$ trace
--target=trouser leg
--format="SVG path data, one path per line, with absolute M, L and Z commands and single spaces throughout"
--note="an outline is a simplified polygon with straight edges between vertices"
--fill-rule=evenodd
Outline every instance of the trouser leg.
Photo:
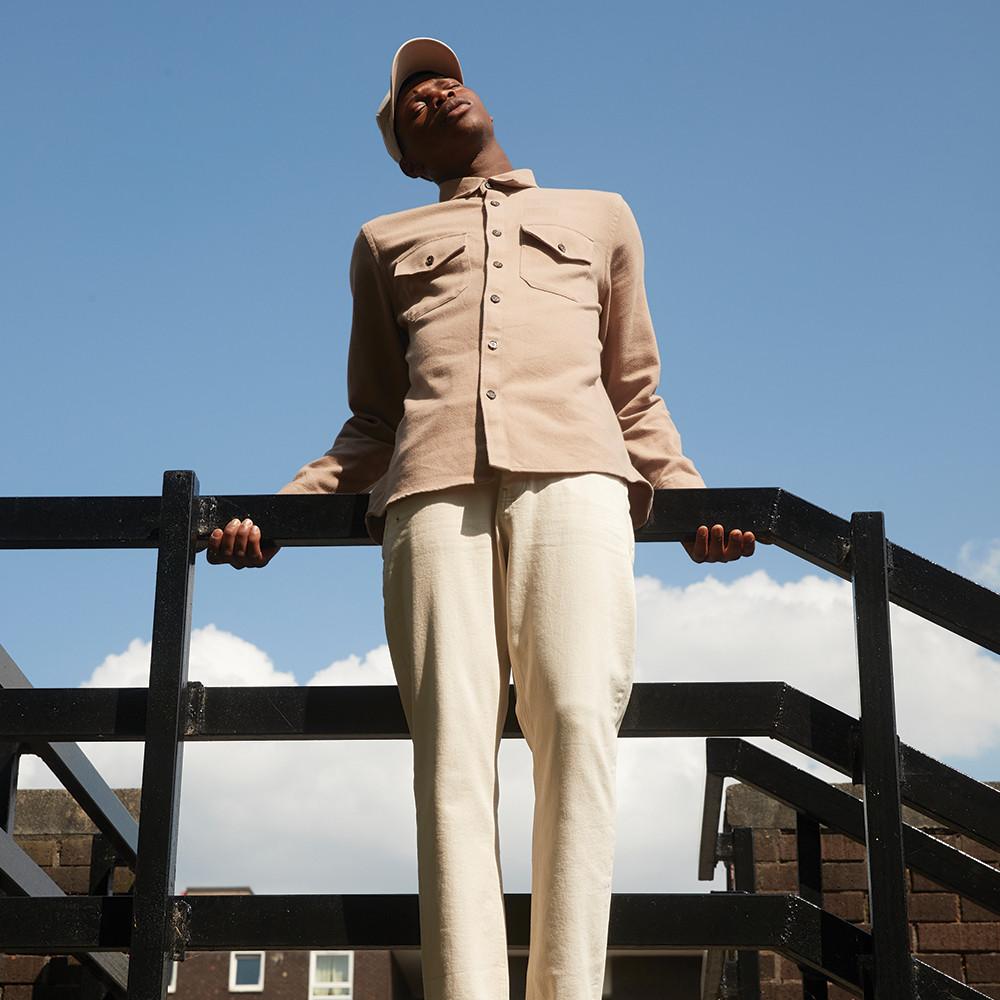
M 498 822 L 499 786 L 497 760 L 510 680 L 502 568 L 498 562 L 495 529 L 497 481 L 409 496 L 389 505 L 383 549 L 383 587 L 386 633 L 393 665 L 413 743 L 413 785 L 417 823 L 417 853 L 421 947 L 425 1000 L 508 1000 L 509 988 Z
M 627 488 L 618 477 L 589 473 L 570 476 L 505 476 L 500 503 L 499 538 L 506 547 L 508 645 L 515 685 L 517 717 L 533 755 L 535 802 L 532 838 L 531 921 L 527 1000 L 600 1000 L 605 972 L 615 836 L 617 738 L 633 682 L 635 642 L 634 535 L 629 514 Z

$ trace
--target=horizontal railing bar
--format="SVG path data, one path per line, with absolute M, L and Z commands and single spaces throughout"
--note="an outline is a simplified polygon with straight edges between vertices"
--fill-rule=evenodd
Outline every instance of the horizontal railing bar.
M 863 801 L 742 739 L 713 737 L 706 740 L 706 772 L 715 779 L 730 777 L 754 788 L 792 809 L 802 813 L 862 844 L 867 844 Z M 906 865 L 992 911 L 1000 915 L 1000 871 L 907 823 L 902 823 Z M 717 812 L 703 827 L 699 860 L 699 879 L 713 879 L 715 845 L 720 816 Z
M 184 690 L 185 723 L 181 739 L 193 741 L 410 739 L 396 685 L 351 685 L 208 687 L 189 681 Z M 620 735 L 624 736 L 770 735 L 778 724 L 787 687 L 780 682 L 696 682 L 688 683 L 635 683 Z M 16 739 L 34 745 L 37 741 L 124 742 L 144 740 L 146 724 L 147 688 L 34 688 L 5 691 L 0 699 L 0 739 Z M 522 734 L 516 715 L 516 688 L 511 684 L 503 736 L 518 739 Z M 850 716 L 843 716 L 846 724 L 837 726 L 829 743 L 850 739 Z M 809 729 L 813 736 L 825 717 L 838 722 L 840 714 L 817 713 Z M 829 748 L 824 756 L 850 760 L 847 750 Z
M 636 534 L 637 541 L 677 541 L 703 522 L 737 525 L 811 563 L 845 579 L 850 577 L 850 533 L 847 521 L 778 487 L 656 490 L 650 519 Z M 0 497 L 0 548 L 101 548 L 156 547 L 160 497 Z M 197 535 L 203 548 L 211 530 L 234 517 L 250 516 L 265 531 L 265 536 L 285 546 L 374 545 L 363 525 L 369 494 L 206 495 L 195 499 Z M 1000 595 L 890 542 L 888 547 L 890 596 L 894 603 L 995 652 L 1000 652 Z
M 635 682 L 619 733 L 624 738 L 729 736 L 767 736 L 775 739 L 853 778 L 857 772 L 857 719 L 784 683 L 766 680 L 762 682 Z M 396 685 L 209 687 L 190 681 L 185 689 L 184 741 L 322 740 L 409 739 L 409 734 Z M 145 733 L 146 688 L 15 689 L 0 696 L 0 739 L 20 740 L 32 748 L 38 740 L 141 741 Z M 1000 849 L 1000 791 L 901 743 L 901 796 L 907 805 L 993 848 Z M 522 737 L 516 714 L 516 688 L 511 684 L 503 737 Z
M 174 924 L 186 929 L 183 951 L 226 950 L 236 948 L 419 948 L 418 897 L 414 894 L 200 895 L 175 897 L 167 902 L 178 916 Z M 846 942 L 843 952 L 863 947 L 864 935 L 847 922 L 825 917 L 812 907 L 800 910 L 798 897 L 736 893 L 648 894 L 625 893 L 612 895 L 608 945 L 618 949 L 727 947 L 782 948 L 790 942 L 818 954 L 822 920 Z M 71 953 L 84 949 L 116 948 L 127 944 L 132 905 L 130 896 L 66 897 L 53 907 L 48 900 L 0 899 L 0 949 L 25 953 L 48 948 L 49 953 Z M 508 893 L 504 896 L 509 948 L 527 948 L 530 934 L 530 893 Z M 793 914 L 809 925 L 791 931 L 788 925 Z
M 157 495 L 118 497 L 104 496 L 0 497 L 0 549 L 93 549 L 156 548 L 158 539 L 161 497 Z
M 851 578 L 850 543 L 850 522 L 779 488 L 704 489 L 657 490 L 650 520 L 636 535 L 637 540 L 667 541 L 679 538 L 695 524 L 718 522 L 752 528 L 758 536 L 811 563 L 847 580 Z M 990 650 L 1000 653 L 1000 595 L 899 545 L 887 541 L 889 596 L 893 603 Z
M 821 973 L 847 989 L 858 989 L 858 956 L 870 954 L 870 936 L 853 925 L 791 894 L 715 893 L 613 893 L 607 946 L 621 950 L 730 948 L 772 950 Z M 323 948 L 372 949 L 414 949 L 420 946 L 418 900 L 415 894 L 302 895 L 203 895 L 171 897 L 167 902 L 175 915 L 174 926 L 184 929 L 183 952 L 218 951 L 239 948 L 299 950 Z M 132 905 L 130 896 L 47 899 L 0 899 L 0 950 L 24 954 L 71 954 L 86 950 L 118 949 L 128 944 Z M 530 894 L 507 893 L 504 898 L 508 948 L 527 948 L 530 934 Z M 983 995 L 914 960 L 921 998 L 975 998 Z

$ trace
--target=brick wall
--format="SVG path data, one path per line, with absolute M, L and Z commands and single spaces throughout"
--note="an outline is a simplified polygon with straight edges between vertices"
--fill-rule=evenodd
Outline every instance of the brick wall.
M 1000 916 L 907 869 L 907 908 L 910 924 L 911 946 L 916 957 L 991 997 L 1000 999 Z M 763 893 L 798 892 L 794 812 L 747 785 L 735 784 L 726 789 L 726 819 L 732 827 L 752 827 L 755 857 L 756 891 Z M 870 932 L 865 847 L 849 838 L 821 827 L 823 908 Z M 799 967 L 778 954 L 761 952 L 762 1000 L 800 1000 L 802 994 Z M 905 807 L 904 821 L 995 867 L 1000 866 L 1000 854 Z M 834 786 L 861 798 L 861 786 L 840 782 Z M 852 995 L 831 985 L 830 999 L 838 1000 Z
M 96 828 L 65 791 L 58 789 L 31 789 L 17 792 L 13 837 L 17 843 L 66 894 L 89 894 L 91 854 Z M 26 956 L 0 955 L 0 1000 L 44 1000 L 49 997 L 58 998 L 99 996 L 103 991 L 88 969 L 72 956 Z M 131 889 L 134 877 L 130 869 L 120 866 L 113 869 L 112 882 L 115 893 L 126 893 Z M 132 816 L 138 819 L 139 789 L 124 789 L 116 792 Z

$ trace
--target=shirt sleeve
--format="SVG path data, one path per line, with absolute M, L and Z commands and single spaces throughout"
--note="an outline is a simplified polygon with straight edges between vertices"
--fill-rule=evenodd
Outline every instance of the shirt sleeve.
M 638 472 L 655 488 L 704 488 L 706 484 L 690 458 L 683 453 L 681 437 L 663 400 L 656 392 L 660 377 L 660 359 L 644 286 L 644 250 L 638 226 L 631 208 L 622 196 L 617 195 L 621 202 L 608 255 L 607 297 L 602 314 L 602 380 L 616 413 L 631 462 Z
M 385 474 L 394 451 L 396 430 L 403 414 L 403 401 L 410 385 L 405 355 L 405 333 L 397 324 L 383 273 L 366 229 L 363 225 L 355 240 L 350 265 L 350 286 L 353 298 L 353 311 L 347 360 L 347 385 L 348 405 L 352 412 L 327 452 L 301 467 L 292 479 L 278 490 L 278 494 L 301 493 L 366 492 Z

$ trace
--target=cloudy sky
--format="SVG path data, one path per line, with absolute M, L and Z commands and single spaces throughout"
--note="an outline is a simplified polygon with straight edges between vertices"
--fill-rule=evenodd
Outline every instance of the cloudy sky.
M 542 186 L 619 190 L 632 206 L 645 240 L 647 289 L 664 363 L 661 390 L 709 486 L 780 486 L 846 518 L 854 510 L 884 510 L 890 539 L 1000 591 L 999 463 L 995 457 L 1000 257 L 998 6 L 989 1 L 814 5 L 764 0 L 758 4 L 616 4 L 547 8 L 515 2 L 489 19 L 392 3 L 352 9 L 333 3 L 6 5 L 0 13 L 0 318 L 7 374 L 0 400 L 0 496 L 157 494 L 164 469 L 195 469 L 203 493 L 271 493 L 328 446 L 347 415 L 344 368 L 350 304 L 346 267 L 354 234 L 365 219 L 437 199 L 432 185 L 404 177 L 385 152 L 373 121 L 396 46 L 413 35 L 440 36 L 456 49 L 514 167 L 530 167 Z M 239 883 L 261 892 L 413 891 L 416 885 L 408 743 L 190 744 L 184 763 L 177 885 Z M 640 651 L 636 680 L 783 679 L 850 712 L 858 711 L 850 586 L 771 548 L 731 566 L 693 565 L 678 545 L 639 545 Z M 208 684 L 393 684 L 382 624 L 378 549 L 286 549 L 262 572 L 197 565 L 190 677 Z M 0 640 L 36 686 L 145 685 L 153 594 L 153 552 L 0 552 Z M 981 779 L 1000 779 L 999 659 L 897 608 L 891 618 L 901 738 Z M 703 740 L 621 740 L 616 891 L 694 890 L 704 769 Z M 513 739 L 502 746 L 501 838 L 507 890 L 527 891 L 532 796 L 527 748 Z M 114 787 L 140 783 L 141 747 L 88 745 L 91 758 Z M 54 784 L 35 759 L 25 759 L 21 787 Z M 842 779 L 779 747 L 770 748 L 823 776 Z

